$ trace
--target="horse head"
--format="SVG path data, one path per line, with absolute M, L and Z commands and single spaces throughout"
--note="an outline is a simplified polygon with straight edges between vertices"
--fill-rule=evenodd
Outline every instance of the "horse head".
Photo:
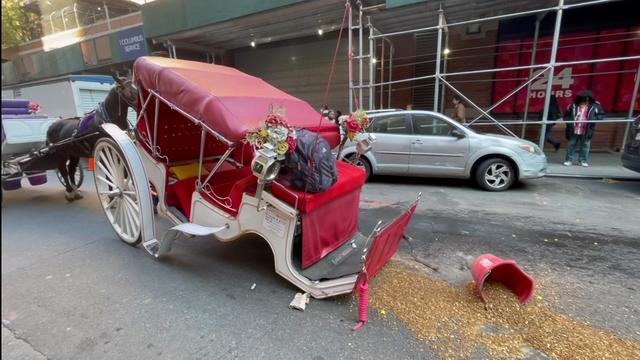
M 135 109 L 138 97 L 138 90 L 134 85 L 131 79 L 124 78 L 113 75 L 112 76 L 116 83 L 115 90 L 121 100 L 125 102 L 128 106 Z

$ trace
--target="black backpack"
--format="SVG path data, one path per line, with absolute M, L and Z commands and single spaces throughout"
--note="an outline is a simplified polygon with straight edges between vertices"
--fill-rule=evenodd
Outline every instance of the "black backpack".
M 319 135 L 305 129 L 296 129 L 297 139 L 297 145 L 295 151 L 286 155 L 285 165 L 290 175 L 290 183 L 295 187 L 304 191 L 314 193 L 321 192 L 326 190 L 336 183 L 337 179 L 337 175 L 336 160 L 327 141 Z

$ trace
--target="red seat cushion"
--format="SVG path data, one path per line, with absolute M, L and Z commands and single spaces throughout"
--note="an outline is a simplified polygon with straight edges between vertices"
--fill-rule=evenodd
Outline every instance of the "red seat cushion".
M 316 193 L 306 193 L 286 183 L 274 183 L 272 187 L 272 194 L 281 200 L 295 207 L 296 195 L 298 198 L 297 208 L 302 213 L 309 213 L 323 205 L 346 194 L 360 189 L 363 185 L 366 178 L 364 170 L 342 161 L 337 161 L 338 180 L 334 185 L 324 192 Z M 294 197 L 291 193 L 295 194 Z

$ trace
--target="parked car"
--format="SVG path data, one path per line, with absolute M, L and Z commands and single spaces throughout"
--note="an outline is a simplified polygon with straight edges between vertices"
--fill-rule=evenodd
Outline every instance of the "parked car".
M 409 110 L 377 112 L 368 113 L 371 123 L 368 130 L 378 138 L 372 150 L 355 162 L 355 142 L 347 143 L 343 153 L 346 158 L 352 160 L 366 171 L 368 177 L 375 174 L 474 179 L 482 189 L 490 191 L 502 191 L 508 189 L 515 181 L 541 177 L 546 174 L 547 166 L 546 156 L 536 144 L 516 137 L 478 133 L 439 113 L 427 111 Z
M 629 137 L 622 156 L 622 163 L 624 167 L 637 172 L 640 172 L 640 119 L 636 119 L 630 128 Z

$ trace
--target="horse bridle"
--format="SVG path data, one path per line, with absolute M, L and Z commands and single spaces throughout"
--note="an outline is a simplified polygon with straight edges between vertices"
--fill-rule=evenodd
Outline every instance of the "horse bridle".
M 129 107 L 135 108 L 137 104 L 137 96 L 135 96 L 131 97 L 134 99 L 129 99 L 126 97 L 122 95 L 121 91 L 116 90 L 117 93 L 119 98 L 129 105 Z M 130 86 L 137 90 L 130 79 L 125 82 L 126 85 L 119 85 L 126 89 L 126 86 Z M 120 101 L 119 104 L 120 106 Z

